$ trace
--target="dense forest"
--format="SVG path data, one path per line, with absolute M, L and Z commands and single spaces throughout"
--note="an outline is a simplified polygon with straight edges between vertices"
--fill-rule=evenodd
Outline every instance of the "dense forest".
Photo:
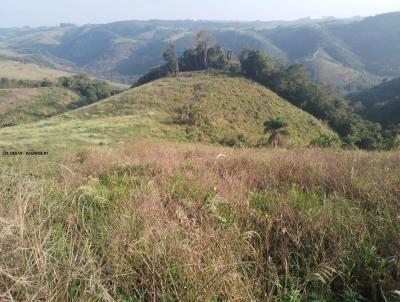
M 381 123 L 385 125 L 395 125 L 400 123 L 400 78 L 392 80 L 385 80 L 382 84 L 358 93 L 349 95 L 349 99 L 353 101 L 354 106 L 360 114 L 373 121 Z
M 347 99 L 327 87 L 319 85 L 311 81 L 305 66 L 301 64 L 288 65 L 278 60 L 274 62 L 264 51 L 247 48 L 243 49 L 240 56 L 236 57 L 232 51 L 225 51 L 222 47 L 208 31 L 200 31 L 195 38 L 195 48 L 187 48 L 178 59 L 174 49 L 174 45 L 169 45 L 163 55 L 165 64 L 152 69 L 137 81 L 133 86 L 138 86 L 165 76 L 176 76 L 179 72 L 212 69 L 224 70 L 234 76 L 240 75 L 251 79 L 265 86 L 303 110 L 326 122 L 329 126 L 339 134 L 345 148 L 359 148 L 368 150 L 390 148 L 394 147 L 398 143 L 397 131 L 384 129 L 381 124 L 368 121 L 355 112 Z M 322 139 L 322 145 L 327 145 L 326 140 Z

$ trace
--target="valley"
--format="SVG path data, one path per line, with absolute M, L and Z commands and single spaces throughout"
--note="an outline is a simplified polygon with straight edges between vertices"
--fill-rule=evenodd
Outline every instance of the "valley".
M 201 21 L 126 21 L 107 24 L 92 24 L 81 26 L 66 24 L 59 27 L 50 27 L 0 30 L 0 57 L 19 58 L 42 65 L 67 68 L 90 73 L 97 77 L 131 84 L 143 73 L 162 62 L 162 51 L 171 42 L 175 43 L 178 54 L 192 45 L 193 38 L 197 32 L 204 29 L 210 31 L 225 49 L 231 49 L 237 56 L 245 46 L 260 49 L 267 53 L 275 60 L 284 60 L 290 63 L 301 62 L 306 63 L 317 82 L 330 85 L 340 91 L 354 92 L 363 88 L 369 88 L 384 78 L 392 78 L 400 75 L 400 70 L 395 68 L 399 63 L 399 46 L 397 37 L 399 25 L 399 13 L 390 13 L 362 19 L 325 19 L 313 20 L 307 19 L 296 22 L 223 22 Z M 335 67 L 332 66 L 332 60 L 322 60 L 313 56 L 320 50 L 334 60 Z M 346 81 L 332 78 L 337 73 L 337 77 L 346 72 Z M 352 40 L 351 36 L 358 36 L 357 42 Z M 371 36 L 364 34 L 372 28 Z M 5 55 L 12 50 L 14 56 Z M 391 41 L 385 50 L 386 41 Z M 331 75 L 332 67 L 336 70 Z
M 369 17 L 305 19 L 294 21 L 177 21 L 157 20 L 78 25 L 63 23 L 58 26 L 0 28 L 0 301 L 166 301 L 363 302 L 398 302 L 400 297 L 400 39 L 400 13 L 394 12 Z

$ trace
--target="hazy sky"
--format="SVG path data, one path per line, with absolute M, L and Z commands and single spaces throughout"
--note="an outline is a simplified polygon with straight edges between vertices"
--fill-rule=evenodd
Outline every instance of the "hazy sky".
M 122 20 L 137 19 L 192 19 L 215 20 L 292 20 L 307 17 L 318 18 L 324 16 L 346 17 L 359 16 L 367 16 L 390 11 L 400 11 L 400 0 L 0 0 L 0 27 L 5 27 L 29 25 L 33 26 L 46 25 L 55 25 L 61 22 L 71 22 L 79 24 L 92 23 L 102 23 Z

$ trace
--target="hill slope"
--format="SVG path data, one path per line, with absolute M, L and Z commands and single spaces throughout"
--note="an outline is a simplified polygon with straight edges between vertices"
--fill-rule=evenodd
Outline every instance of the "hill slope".
M 79 101 L 81 97 L 76 93 L 68 89 L 57 87 L 52 87 L 50 88 L 26 88 L 4 89 L 0 89 L 0 128 L 6 126 L 22 124 L 36 121 L 63 113 L 67 111 L 71 110 L 72 106 Z
M 262 86 L 240 77 L 233 78 L 219 73 L 196 72 L 182 74 L 177 78 L 165 78 L 131 90 L 97 103 L 36 124 L 21 126 L 0 130 L 1 144 L 6 145 L 14 141 L 27 145 L 44 144 L 50 145 L 75 143 L 107 143 L 124 142 L 140 137 L 158 137 L 186 141 L 196 141 L 236 145 L 254 146 L 266 143 L 267 137 L 263 132 L 263 123 L 270 118 L 283 117 L 288 123 L 287 145 L 305 146 L 322 134 L 334 134 L 329 128 L 309 114 L 302 111 Z
M 63 76 L 69 76 L 73 75 L 70 73 L 42 66 L 32 63 L 23 63 L 20 61 L 4 60 L 0 60 L 0 78 L 4 77 L 7 78 L 21 80 L 42 80 L 46 78 L 52 79 Z
M 361 59 L 365 69 L 372 73 L 384 76 L 400 76 L 400 70 L 400 12 L 394 12 L 367 18 L 361 21 L 343 25 L 333 25 L 329 27 L 331 33 L 343 41 L 355 56 Z
M 400 78 L 394 80 L 385 82 L 373 88 L 361 92 L 357 94 L 353 94 L 348 97 L 355 102 L 361 102 L 363 107 L 360 111 L 360 113 L 370 120 L 386 124 L 395 124 L 400 123 Z
M 400 13 L 390 13 L 362 19 L 339 20 L 341 19 L 301 20 L 294 22 L 225 22 L 191 21 L 128 21 L 105 24 L 28 29 L 0 29 L 0 58 L 2 52 L 12 50 L 20 55 L 25 54 L 24 58 L 45 64 L 61 65 L 87 71 L 98 77 L 112 79 L 129 83 L 152 67 L 159 65 L 162 59 L 162 53 L 169 42 L 175 42 L 178 54 L 184 49 L 192 46 L 195 33 L 204 29 L 211 31 L 221 45 L 226 49 L 231 49 L 238 54 L 244 46 L 248 46 L 266 51 L 271 57 L 288 59 L 290 63 L 305 62 L 315 76 L 316 81 L 325 84 L 332 84 L 336 89 L 349 91 L 372 86 L 383 77 L 391 78 L 400 76 L 400 39 Z M 327 55 L 323 57 L 313 55 L 320 50 Z M 341 80 L 342 74 L 345 80 Z

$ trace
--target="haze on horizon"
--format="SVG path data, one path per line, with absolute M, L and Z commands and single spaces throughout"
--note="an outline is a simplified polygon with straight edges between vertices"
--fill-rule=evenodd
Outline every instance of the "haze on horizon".
M 47 25 L 56 25 L 63 22 L 71 22 L 76 24 L 97 23 L 105 23 L 124 20 L 168 19 L 221 20 L 251 21 L 258 20 L 266 21 L 279 20 L 294 20 L 307 17 L 316 18 L 327 16 L 333 16 L 339 18 L 347 18 L 357 16 L 368 16 L 400 10 L 400 0 L 392 0 L 367 1 L 363 0 L 309 0 L 305 1 L 291 0 L 230 0 L 229 2 L 220 0 L 204 0 L 200 1 L 188 0 L 112 0 L 62 0 L 58 1 L 50 0 L 0 0 L 0 27 L 38 26 Z

